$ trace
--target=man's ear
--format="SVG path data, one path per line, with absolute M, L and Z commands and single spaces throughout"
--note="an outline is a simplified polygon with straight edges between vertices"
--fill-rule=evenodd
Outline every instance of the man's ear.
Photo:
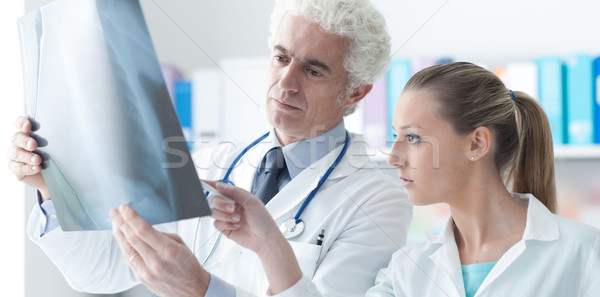
M 345 105 L 346 107 L 354 104 L 359 102 L 372 90 L 373 86 L 374 85 L 370 84 L 368 85 L 363 85 L 356 88 L 355 88 L 353 93 L 349 95 L 348 100 L 347 100 Z
M 490 129 L 482 126 L 477 128 L 472 132 L 470 133 L 468 138 L 470 143 L 469 147 L 467 151 L 467 158 L 472 161 L 475 161 L 480 159 L 487 155 L 491 150 L 493 143 L 493 135 Z

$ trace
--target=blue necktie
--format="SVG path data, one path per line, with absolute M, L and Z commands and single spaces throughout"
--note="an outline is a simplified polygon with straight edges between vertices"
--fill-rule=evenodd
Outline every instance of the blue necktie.
M 275 147 L 268 151 L 262 161 L 258 172 L 254 182 L 254 189 L 253 194 L 262 200 L 266 204 L 279 192 L 279 181 L 287 172 L 285 161 L 281 147 Z

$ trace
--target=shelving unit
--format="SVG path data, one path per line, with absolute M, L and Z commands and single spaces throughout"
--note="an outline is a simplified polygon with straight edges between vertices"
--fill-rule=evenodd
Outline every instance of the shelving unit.
M 576 159 L 580 160 L 585 159 L 589 159 L 600 160 L 600 145 L 573 146 L 568 146 L 565 145 L 561 146 L 557 146 L 554 148 L 555 160 L 564 159 Z

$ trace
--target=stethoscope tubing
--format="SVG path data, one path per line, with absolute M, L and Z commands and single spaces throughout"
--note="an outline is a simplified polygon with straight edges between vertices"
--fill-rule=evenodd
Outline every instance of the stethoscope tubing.
M 329 176 L 339 163 L 344 156 L 350 143 L 350 136 L 347 130 L 346 133 L 345 144 L 335 160 L 325 173 L 320 179 L 317 185 L 309 194 L 294 217 L 295 224 L 301 223 L 300 217 L 308 205 Z M 218 181 L 236 186 L 233 182 L 228 179 L 233 170 L 244 155 L 252 148 L 271 134 L 268 132 L 263 135 L 248 145 L 233 161 L 226 172 L 223 178 Z M 202 263 L 203 267 L 213 254 L 221 239 L 223 233 L 219 233 L 217 238 L 210 252 Z M 200 222 L 200 217 L 197 223 L 193 244 L 193 252 L 195 255 L 195 248 L 197 236 L 197 232 Z M 206 192 L 204 196 L 208 196 L 208 192 Z
M 345 154 L 347 150 L 349 144 L 350 136 L 346 130 L 346 136 L 344 146 L 340 153 L 332 164 L 323 176 L 319 181 L 317 185 L 310 193 L 303 203 L 298 211 L 294 217 L 296 224 L 301 222 L 300 217 L 304 210 L 314 197 L 318 191 L 327 179 L 331 173 L 336 167 L 339 163 Z
M 218 181 L 223 182 L 231 185 L 235 185 L 229 179 L 229 177 L 233 170 L 236 166 L 240 159 L 252 148 L 267 137 L 270 133 L 271 132 L 267 132 L 247 146 L 234 160 L 229 167 L 226 173 L 223 178 Z

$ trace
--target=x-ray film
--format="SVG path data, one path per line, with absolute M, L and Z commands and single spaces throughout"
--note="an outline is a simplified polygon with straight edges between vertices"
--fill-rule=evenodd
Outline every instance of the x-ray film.
M 58 0 L 25 15 L 18 22 L 20 36 L 25 89 L 25 110 L 35 127 L 32 136 L 38 140 L 40 153 L 43 159 L 42 173 L 49 189 L 62 229 L 66 231 L 111 229 L 111 221 L 107 212 L 123 203 L 129 204 L 150 223 L 154 224 L 207 215 L 210 211 L 164 81 L 154 48 L 139 4 L 137 0 Z

